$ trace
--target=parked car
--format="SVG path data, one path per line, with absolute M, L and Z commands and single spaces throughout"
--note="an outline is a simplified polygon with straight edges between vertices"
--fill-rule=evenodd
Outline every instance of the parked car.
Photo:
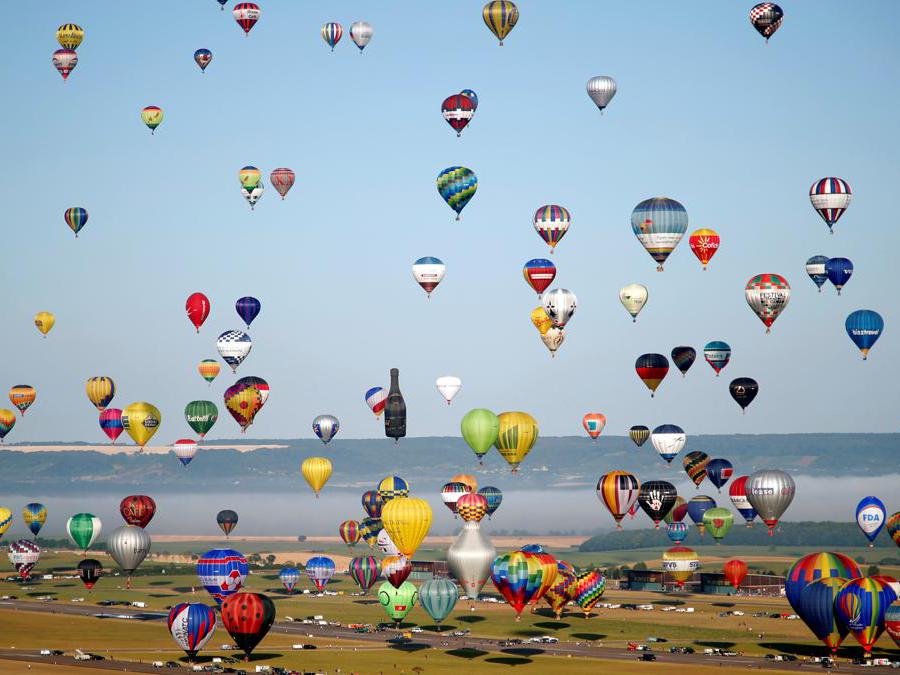
M 651 661 L 656 661 L 656 657 L 655 654 L 651 653 L 645 653 L 639 656 L 637 660 L 650 662 Z

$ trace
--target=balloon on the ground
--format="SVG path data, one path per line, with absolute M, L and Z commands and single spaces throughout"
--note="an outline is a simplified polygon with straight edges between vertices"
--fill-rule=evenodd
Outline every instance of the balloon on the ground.
M 300 578 L 300 572 L 297 568 L 291 567 L 285 567 L 280 570 L 278 577 L 283 586 L 289 593 L 293 593 L 293 590 Z
M 240 591 L 249 572 L 247 560 L 240 552 L 232 549 L 213 549 L 200 556 L 197 563 L 197 574 L 201 584 L 220 606 L 224 599 Z
M 408 581 L 404 581 L 399 588 L 395 588 L 390 582 L 386 581 L 379 586 L 378 597 L 380 603 L 389 618 L 399 624 L 404 619 L 414 606 L 418 598 L 418 591 L 415 585 Z
M 891 604 L 891 606 L 886 610 L 884 622 L 886 630 L 895 643 L 900 647 L 900 599 Z
M 317 497 L 332 473 L 332 463 L 328 458 L 322 457 L 308 457 L 301 463 L 301 472 L 304 478 L 313 490 Z
M 598 570 L 591 570 L 576 575 L 574 580 L 569 585 L 567 592 L 574 602 L 581 608 L 585 618 L 589 618 L 591 610 L 601 599 L 606 586 L 606 579 Z
M 29 580 L 31 572 L 39 560 L 41 552 L 41 548 L 35 541 L 24 539 L 9 543 L 8 555 L 9 561 L 14 567 L 19 577 L 24 581 Z
M 515 612 L 518 620 L 524 608 L 530 601 L 540 586 L 543 576 L 543 569 L 540 561 L 535 554 L 527 553 L 520 551 L 516 551 L 499 555 L 493 562 L 491 566 L 491 577 L 496 588 Z
M 217 624 L 215 610 L 207 605 L 198 603 L 178 603 L 170 609 L 167 619 L 168 629 L 176 643 L 188 655 L 189 659 L 193 659 L 212 637 Z
M 509 0 L 491 0 L 484 5 L 482 13 L 484 22 L 490 31 L 496 36 L 499 41 L 499 45 L 503 46 L 503 41 L 516 25 L 519 17 L 519 13 L 515 4 Z
M 747 283 L 745 287 L 745 298 L 751 309 L 766 326 L 766 333 L 769 333 L 774 322 L 786 307 L 790 299 L 791 289 L 786 279 L 780 275 L 767 273 L 754 276 Z
M 746 482 L 746 491 L 749 502 L 766 524 L 769 532 L 772 537 L 779 520 L 790 505 L 795 495 L 795 484 L 791 476 L 784 471 L 772 469 L 764 469 L 751 475 Z
M 848 581 L 836 594 L 834 604 L 837 621 L 848 629 L 868 654 L 884 630 L 884 619 L 887 609 L 897 598 L 895 591 L 890 587 L 873 578 L 865 577 Z
M 335 563 L 331 558 L 323 556 L 316 556 L 311 558 L 306 563 L 304 572 L 320 593 L 329 582 L 335 571 Z
M 809 191 L 809 196 L 812 206 L 828 226 L 829 231 L 833 233 L 833 227 L 845 212 L 852 198 L 852 191 L 849 185 L 845 180 L 835 177 L 825 177 L 814 182 Z
M 221 604 L 221 617 L 222 623 L 238 647 L 249 657 L 252 652 L 267 634 L 276 617 L 276 608 L 271 599 L 264 595 L 255 593 L 241 592 L 227 597 Z
M 884 321 L 879 313 L 865 309 L 852 312 L 845 321 L 845 330 L 850 338 L 863 355 L 863 360 L 867 360 L 868 353 L 880 337 L 884 329 Z

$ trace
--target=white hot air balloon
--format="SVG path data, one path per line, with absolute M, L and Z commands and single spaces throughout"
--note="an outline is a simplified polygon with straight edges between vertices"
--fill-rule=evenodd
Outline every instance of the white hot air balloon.
M 436 388 L 446 401 L 449 406 L 456 395 L 457 395 L 461 388 L 462 382 L 460 378 L 453 376 L 442 376 L 437 378 L 436 383 Z
M 478 598 L 479 594 L 490 575 L 492 563 L 496 557 L 497 553 L 495 548 L 489 539 L 480 530 L 479 523 L 471 521 L 465 523 L 460 534 L 448 550 L 447 555 L 448 566 L 451 574 L 459 583 L 467 597 L 473 601 Z
M 651 442 L 658 453 L 669 465 L 674 458 L 684 447 L 686 443 L 686 435 L 683 429 L 674 424 L 665 424 L 655 427 L 650 436 Z
M 444 277 L 446 269 L 446 265 L 439 259 L 435 257 L 427 256 L 416 260 L 412 268 L 414 277 L 416 281 L 426 292 L 428 299 L 433 290 L 437 287 Z
M 241 187 L 241 193 L 247 201 L 251 207 L 251 210 L 254 210 L 255 205 L 264 193 L 264 183 L 260 180 L 256 185 L 251 188 L 247 188 Z
M 635 322 L 637 316 L 641 311 L 648 299 L 648 289 L 644 285 L 633 283 L 625 286 L 620 289 L 619 296 L 620 301 Z
M 561 346 L 565 338 L 565 334 L 562 328 L 552 327 L 539 337 L 550 352 L 552 357 L 555 358 L 555 353 Z
M 151 543 L 150 537 L 143 528 L 135 525 L 125 525 L 112 532 L 107 540 L 107 548 L 110 555 L 128 577 L 126 587 L 130 587 L 131 576 L 150 551 Z
M 222 333 L 218 338 L 216 344 L 217 350 L 224 361 L 231 367 L 234 373 L 237 368 L 249 354 L 252 348 L 252 341 L 248 333 L 238 330 L 230 330 Z
M 378 534 L 376 541 L 376 544 L 379 550 L 386 556 L 397 556 L 401 555 L 399 550 L 394 543 L 386 529 L 382 529 Z
M 184 466 L 190 463 L 196 454 L 198 447 L 198 443 L 191 439 L 179 439 L 173 445 L 173 449 L 177 458 L 179 459 Z
M 608 76 L 597 76 L 590 79 L 587 83 L 586 89 L 589 96 L 601 112 L 607 107 L 615 95 L 617 90 L 617 85 L 614 79 Z
M 373 27 L 367 21 L 358 21 L 351 24 L 349 29 L 350 37 L 359 49 L 361 53 L 370 41 L 374 32 Z
M 779 520 L 790 505 L 794 497 L 796 488 L 792 477 L 784 471 L 775 469 L 764 469 L 751 474 L 745 484 L 745 490 L 748 501 L 768 527 L 769 536 L 772 536 Z
M 544 294 L 542 302 L 545 311 L 555 327 L 563 328 L 575 313 L 577 301 L 575 294 L 566 289 L 553 289 Z

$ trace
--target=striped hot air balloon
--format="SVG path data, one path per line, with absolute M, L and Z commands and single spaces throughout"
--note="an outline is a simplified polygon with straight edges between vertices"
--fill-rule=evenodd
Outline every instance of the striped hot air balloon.
M 519 12 L 515 4 L 509 0 L 492 0 L 483 7 L 482 15 L 484 22 L 490 31 L 496 36 L 499 41 L 499 45 L 503 47 L 503 41 L 516 25 L 519 17 Z
M 621 521 L 635 503 L 639 494 L 640 486 L 636 478 L 628 472 L 615 470 L 601 476 L 596 487 L 597 496 L 610 512 L 617 525 L 617 529 L 621 529 Z
M 835 177 L 825 177 L 814 182 L 809 191 L 809 196 L 812 206 L 828 226 L 829 230 L 833 235 L 833 227 L 845 212 L 852 199 L 852 191 L 850 186 L 845 180 Z

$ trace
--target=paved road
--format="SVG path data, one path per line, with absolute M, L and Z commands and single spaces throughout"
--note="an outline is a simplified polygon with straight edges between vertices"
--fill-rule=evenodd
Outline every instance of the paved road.
M 447 650 L 469 649 L 500 653 L 512 657 L 526 657 L 544 654 L 586 657 L 617 661 L 634 661 L 640 656 L 621 647 L 603 646 L 588 642 L 562 642 L 555 644 L 524 644 L 513 646 L 502 646 L 500 640 L 475 637 L 455 637 L 431 633 L 417 633 L 411 644 L 397 648 L 414 650 L 424 645 Z M 165 621 L 166 613 L 119 607 L 101 607 L 90 605 L 10 600 L 0 602 L 0 610 L 20 610 L 68 615 L 89 616 L 103 614 L 112 619 L 143 621 Z M 686 672 L 693 665 L 716 665 L 759 670 L 788 670 L 796 672 L 802 662 L 771 662 L 753 656 L 727 657 L 705 656 L 701 654 L 672 654 L 665 651 L 655 651 L 658 662 L 683 665 Z M 303 637 L 328 638 L 357 641 L 385 647 L 387 639 L 400 633 L 396 630 L 376 633 L 358 633 L 344 627 L 284 622 L 279 622 L 272 627 L 271 632 L 293 636 L 297 642 L 303 642 Z M 841 670 L 856 669 L 852 665 L 841 663 Z M 0 652 L 0 658 L 8 658 L 8 652 Z M 818 666 L 810 664 L 802 667 L 807 670 Z M 91 662 L 98 665 L 105 662 Z M 122 662 L 115 668 L 121 668 Z

